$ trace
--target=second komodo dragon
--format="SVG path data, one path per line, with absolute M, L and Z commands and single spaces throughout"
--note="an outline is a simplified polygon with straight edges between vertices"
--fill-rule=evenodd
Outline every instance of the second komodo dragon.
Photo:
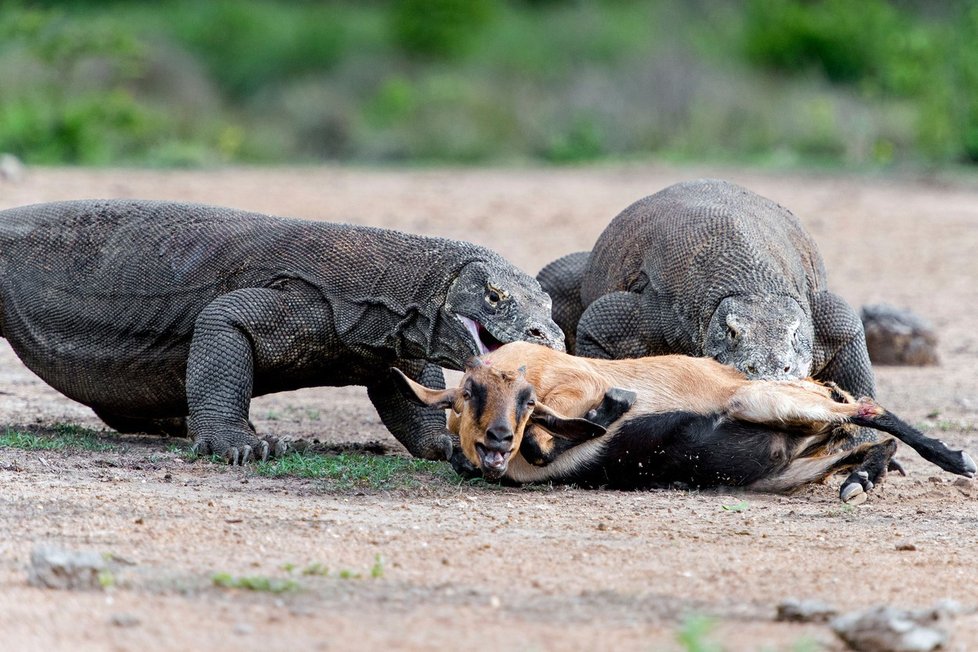
M 385 426 L 414 456 L 448 460 L 454 452 L 442 412 L 408 403 L 396 389 L 388 369 L 393 365 L 420 382 L 444 385 L 439 365 L 460 370 L 467 359 L 507 342 L 523 340 L 563 349 L 563 335 L 550 317 L 550 301 L 536 281 L 488 249 L 465 242 L 418 236 L 370 227 L 285 219 L 217 207 L 167 202 L 108 200 L 41 204 L 0 211 L 0 332 L 27 366 L 58 391 L 92 408 L 108 425 L 122 432 L 152 432 L 193 436 L 195 449 L 241 463 L 284 449 L 279 441 L 258 437 L 248 417 L 251 397 L 309 386 L 364 385 Z
M 856 397 L 875 397 L 875 382 L 859 316 L 842 298 L 828 290 L 823 262 L 814 242 L 791 211 L 744 188 L 722 180 L 704 179 L 678 183 L 634 203 L 615 217 L 600 236 L 591 252 L 572 253 L 546 266 L 537 277 L 554 301 L 554 318 L 567 335 L 568 349 L 581 356 L 616 359 L 668 354 L 708 356 L 739 369 L 749 378 L 768 379 L 813 377 L 819 381 L 833 382 Z M 878 459 L 854 473 L 843 487 L 843 499 L 880 481 L 889 460 Z M 876 438 L 864 430 L 856 439 Z

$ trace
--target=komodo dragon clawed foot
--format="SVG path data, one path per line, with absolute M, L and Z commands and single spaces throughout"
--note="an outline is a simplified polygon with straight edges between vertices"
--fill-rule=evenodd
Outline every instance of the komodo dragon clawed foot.
M 216 455 L 225 459 L 229 465 L 244 465 L 251 461 L 266 461 L 271 457 L 281 457 L 289 448 L 284 440 L 270 436 L 245 438 L 239 436 L 222 439 L 210 437 L 198 437 L 191 448 L 191 452 L 197 455 Z

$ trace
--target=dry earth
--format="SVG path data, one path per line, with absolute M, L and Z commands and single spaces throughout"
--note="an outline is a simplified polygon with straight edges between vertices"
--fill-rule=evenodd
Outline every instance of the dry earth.
M 363 649 L 677 650 L 677 634 L 693 615 L 708 616 L 714 625 L 704 637 L 728 650 L 844 650 L 826 625 L 775 622 L 775 606 L 787 598 L 818 598 L 849 612 L 880 604 L 922 609 L 949 597 L 972 609 L 978 605 L 978 488 L 925 463 L 903 446 L 900 453 L 910 475 L 892 476 L 861 507 L 843 507 L 837 502 L 838 479 L 791 497 L 707 492 L 657 491 L 625 493 L 562 488 L 516 489 L 467 484 L 350 490 L 327 489 L 321 481 L 266 477 L 205 462 L 186 462 L 169 441 L 119 439 L 115 451 L 48 452 L 0 448 L 0 647 L 9 650 Z M 34 169 L 20 183 L 0 182 L 0 208 L 71 197 L 132 197 L 191 200 L 306 218 L 357 222 L 467 239 L 493 247 L 531 273 L 562 253 L 588 248 L 609 219 L 630 202 L 676 181 L 697 176 L 726 176 L 796 211 L 820 244 L 834 288 L 855 305 L 883 301 L 911 308 L 937 326 L 942 364 L 931 368 L 877 368 L 880 402 L 953 445 L 978 453 L 978 189 L 967 179 L 882 178 L 779 174 L 720 169 L 631 166 L 558 170 L 364 170 L 343 168 L 239 169 L 200 172 Z M 340 443 L 382 441 L 394 455 L 404 452 L 384 430 L 360 388 L 306 390 L 255 400 L 253 416 L 263 431 Z M 26 370 L 3 341 L 0 351 L 0 424 L 70 424 L 101 428 L 91 411 L 62 397 Z M 29 587 L 25 570 L 35 543 L 112 554 L 114 585 L 104 592 L 61 591 Z M 213 586 L 213 573 L 280 578 L 316 562 L 331 569 L 327 576 L 291 574 L 302 587 L 279 594 Z M 955 617 L 947 650 L 978 650 L 978 614 Z M 382 577 L 368 577 L 377 555 L 382 558 Z M 341 569 L 368 576 L 343 580 Z

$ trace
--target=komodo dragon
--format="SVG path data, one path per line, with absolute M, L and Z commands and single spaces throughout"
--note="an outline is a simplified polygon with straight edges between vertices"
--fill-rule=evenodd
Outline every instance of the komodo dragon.
M 535 281 L 489 249 L 464 242 L 419 236 L 370 227 L 285 219 L 224 208 L 166 202 L 111 200 L 40 204 L 0 211 L 0 333 L 26 365 L 55 389 L 92 408 L 107 425 L 123 432 L 148 432 L 192 436 L 195 451 L 218 454 L 234 464 L 285 450 L 274 438 L 259 439 L 248 418 L 251 397 L 309 386 L 364 385 L 385 426 L 415 457 L 451 459 L 453 451 L 442 410 L 421 409 L 403 399 L 388 371 L 392 364 L 420 382 L 444 383 L 439 365 L 460 370 L 467 359 L 509 341 L 526 340 L 563 349 L 563 335 L 550 317 L 550 301 Z
M 678 183 L 632 204 L 612 220 L 591 251 L 570 254 L 546 266 L 536 277 L 554 301 L 554 319 L 567 335 L 568 349 L 582 356 L 616 359 L 675 353 L 711 357 L 742 370 L 749 378 L 777 379 L 807 377 L 833 382 L 855 396 L 875 396 L 875 382 L 859 317 L 841 297 L 827 290 L 825 267 L 815 244 L 792 213 L 776 203 L 727 181 L 705 179 Z M 875 459 L 849 477 L 842 490 L 844 501 L 872 487 L 882 477 L 890 460 Z M 859 431 L 858 442 L 875 436 L 867 431 Z

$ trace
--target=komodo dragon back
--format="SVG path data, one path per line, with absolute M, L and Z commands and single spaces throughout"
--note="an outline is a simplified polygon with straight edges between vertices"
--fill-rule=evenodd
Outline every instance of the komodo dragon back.
M 666 343 L 637 353 L 681 352 L 712 356 L 755 377 L 795 377 L 811 371 L 813 339 L 810 297 L 823 289 L 825 272 L 814 242 L 791 213 L 774 202 L 731 183 L 717 180 L 699 180 L 677 184 L 635 203 L 619 214 L 597 240 L 582 280 L 581 295 L 585 306 L 612 292 L 640 293 L 648 299 L 643 320 L 656 323 Z M 729 345 L 733 337 L 738 339 L 736 351 Z
M 756 292 L 760 287 L 771 294 L 784 294 L 801 298 L 823 288 L 825 275 L 824 266 L 814 241 L 791 212 L 774 202 L 737 185 L 720 180 L 705 179 L 679 183 L 635 202 L 615 217 L 596 242 L 580 289 L 585 306 L 608 292 L 634 290 L 648 284 L 677 299 L 677 307 L 690 321 L 707 318 L 719 301 L 729 295 Z

